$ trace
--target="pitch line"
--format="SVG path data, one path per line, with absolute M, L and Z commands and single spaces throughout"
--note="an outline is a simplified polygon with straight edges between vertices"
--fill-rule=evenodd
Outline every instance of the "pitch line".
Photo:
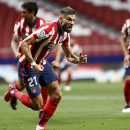
M 123 96 L 63 96 L 62 99 L 65 100 L 96 100 L 94 99 L 99 100 L 112 100 L 123 99 Z
M 99 100 L 114 100 L 123 99 L 123 96 L 63 96 L 62 99 L 65 100 L 96 100 L 94 99 Z M 2 96 L 0 96 L 0 100 L 4 100 L 4 97 Z

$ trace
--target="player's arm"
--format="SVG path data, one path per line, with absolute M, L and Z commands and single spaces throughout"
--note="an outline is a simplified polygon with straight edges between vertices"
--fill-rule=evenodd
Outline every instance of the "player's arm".
M 58 43 L 56 50 L 56 55 L 55 60 L 51 63 L 53 68 L 58 68 L 59 66 L 59 64 L 61 56 L 61 47 Z
M 43 71 L 43 66 L 41 65 L 36 64 L 32 56 L 31 51 L 29 46 L 35 44 L 36 42 L 35 37 L 34 39 L 33 35 L 31 35 L 29 36 L 21 42 L 20 47 L 26 58 L 33 68 L 36 73 L 39 73 Z
M 121 38 L 121 45 L 123 50 L 124 56 L 128 55 L 128 54 L 126 46 L 126 38 L 122 33 Z
M 18 50 L 18 44 L 19 36 L 14 34 L 13 35 L 11 43 L 11 47 L 16 58 L 19 59 L 20 58 L 20 54 L 21 54 Z
M 68 47 L 62 46 L 62 48 L 65 54 L 68 61 L 72 63 L 78 64 L 81 63 L 82 64 L 87 63 L 87 56 L 86 55 L 82 55 L 81 52 L 79 57 L 78 57 L 72 53 L 71 47 Z
M 125 67 L 129 66 L 129 62 L 130 56 L 128 53 L 128 51 L 126 47 L 126 41 L 127 37 L 125 37 L 122 33 L 121 38 L 121 44 L 124 55 L 124 65 Z

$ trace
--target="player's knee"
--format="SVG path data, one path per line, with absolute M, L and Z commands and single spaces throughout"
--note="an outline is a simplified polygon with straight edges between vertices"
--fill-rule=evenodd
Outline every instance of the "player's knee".
M 24 86 L 19 86 L 19 91 L 22 91 L 24 88 Z
M 62 93 L 61 92 L 57 94 L 53 97 L 54 100 L 59 101 L 60 101 L 62 97 Z
M 62 93 L 60 93 L 57 99 L 59 101 L 60 101 L 62 97 Z
M 23 83 L 19 83 L 18 85 L 19 91 L 22 91 L 25 87 Z

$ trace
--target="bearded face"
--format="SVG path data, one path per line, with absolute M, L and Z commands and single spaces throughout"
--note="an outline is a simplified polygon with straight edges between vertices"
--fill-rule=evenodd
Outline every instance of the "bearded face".
M 62 30 L 65 32 L 66 32 L 70 33 L 74 24 L 75 19 L 75 15 L 73 15 L 67 14 L 69 15 L 65 15 L 62 17 L 61 26 Z

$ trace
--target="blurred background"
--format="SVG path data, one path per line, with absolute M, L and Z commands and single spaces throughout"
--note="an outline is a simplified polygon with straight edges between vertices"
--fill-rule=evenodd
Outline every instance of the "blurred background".
M 123 52 L 120 44 L 121 30 L 124 20 L 130 17 L 130 0 L 76 0 L 78 1 L 72 0 L 29 0 L 37 2 L 39 7 L 38 16 L 43 18 L 47 21 L 58 21 L 59 9 L 65 6 L 69 6 L 75 9 L 77 16 L 71 35 L 75 38 L 75 40 L 82 48 L 83 54 L 87 54 L 88 60 L 88 64 L 78 66 L 78 69 L 74 70 L 72 74 L 72 80 L 93 80 L 97 82 L 122 82 L 124 74 L 123 61 Z M 23 2 L 28 0 L 0 0 L 0 82 L 4 82 L 11 83 L 17 81 L 17 61 L 14 56 L 13 52 L 11 48 L 11 41 L 15 22 L 21 13 L 21 6 Z M 48 58 L 48 61 L 51 63 L 54 59 L 56 51 L 55 49 Z M 66 80 L 66 71 L 62 75 L 62 80 Z

